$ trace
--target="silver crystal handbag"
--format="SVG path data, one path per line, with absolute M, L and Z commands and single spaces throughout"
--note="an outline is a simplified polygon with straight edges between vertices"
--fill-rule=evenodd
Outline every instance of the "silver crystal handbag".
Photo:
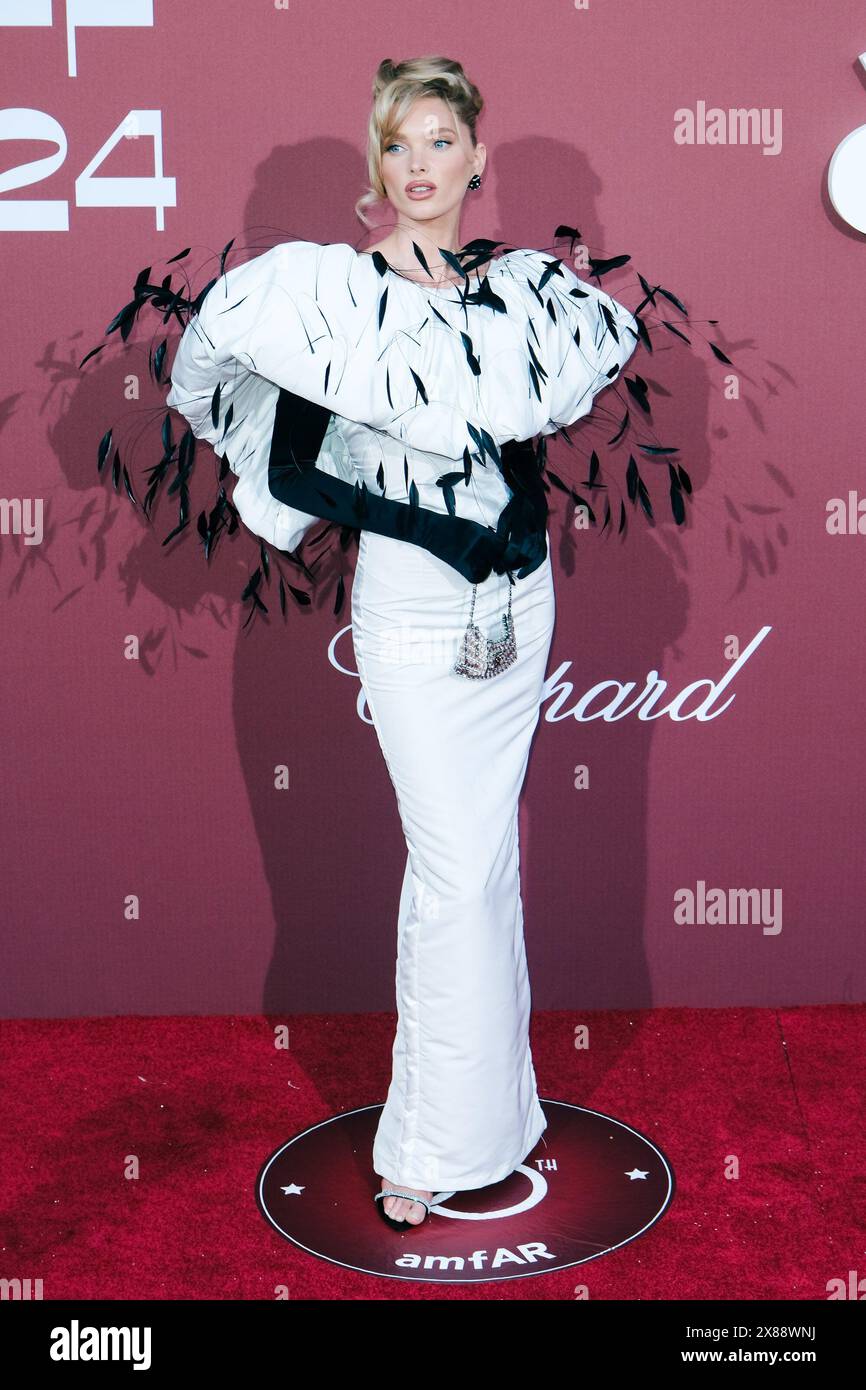
M 509 579 L 509 595 L 507 611 L 501 615 L 504 636 L 497 638 L 490 638 L 484 635 L 474 620 L 474 614 L 477 584 L 473 585 L 472 600 L 468 625 L 462 639 L 458 655 L 452 670 L 456 674 L 475 679 L 486 679 L 496 676 L 514 663 L 517 656 L 517 651 L 512 612 L 512 583 Z

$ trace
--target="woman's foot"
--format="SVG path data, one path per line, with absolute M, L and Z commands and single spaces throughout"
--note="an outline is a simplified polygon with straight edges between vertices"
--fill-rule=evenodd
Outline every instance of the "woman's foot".
M 395 1197 L 391 1196 L 381 1200 L 386 1214 L 395 1221 L 405 1220 L 412 1225 L 418 1225 L 423 1222 L 427 1214 L 427 1210 L 421 1202 L 413 1202 L 411 1198 Z M 433 1194 L 431 1190 L 417 1189 L 396 1181 L 390 1181 L 383 1178 L 381 1182 L 380 1190 L 388 1188 L 416 1194 L 429 1200 Z

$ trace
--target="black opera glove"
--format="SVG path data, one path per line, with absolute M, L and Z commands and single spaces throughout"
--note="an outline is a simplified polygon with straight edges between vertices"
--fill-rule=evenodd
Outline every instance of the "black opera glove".
M 277 463 L 272 457 L 268 483 L 271 494 L 285 504 L 314 516 L 418 545 L 449 564 L 473 584 L 487 579 L 504 549 L 503 541 L 494 530 L 467 519 L 384 497 L 369 490 L 363 480 L 352 485 L 315 466 L 299 466 L 297 462 Z
M 548 507 L 545 489 L 542 481 L 543 457 L 531 440 L 505 442 L 500 451 L 500 469 L 512 495 L 500 515 L 496 531 L 502 547 L 493 568 L 497 574 L 517 569 L 517 578 L 524 578 L 540 566 L 547 557 L 547 527 Z
M 467 518 L 435 511 L 413 502 L 399 502 L 370 491 L 363 479 L 351 484 L 314 465 L 331 416 L 327 409 L 281 388 L 276 408 L 268 466 L 268 488 L 272 495 L 285 504 L 310 515 L 419 545 L 448 564 L 473 584 L 485 581 L 494 569 L 499 575 L 522 564 L 521 578 L 539 566 L 546 556 L 546 503 L 542 489 L 540 512 L 538 484 L 531 476 L 535 468 L 535 454 L 527 444 L 508 443 L 501 451 L 503 475 L 511 488 L 518 490 L 503 510 L 495 530 Z
M 516 570 L 518 578 L 525 578 L 541 565 L 547 557 L 547 541 L 545 532 L 533 532 L 523 537 L 519 544 L 512 540 L 499 547 L 499 554 L 493 566 L 494 572 L 498 574 Z

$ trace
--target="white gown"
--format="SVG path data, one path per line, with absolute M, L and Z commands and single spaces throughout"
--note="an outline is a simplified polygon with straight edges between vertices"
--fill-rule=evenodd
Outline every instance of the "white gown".
M 550 556 L 514 585 L 511 601 L 518 660 L 491 679 L 467 679 L 451 670 L 469 615 L 472 586 L 456 568 L 420 545 L 362 529 L 352 595 L 352 629 L 358 672 L 395 792 L 408 852 L 398 918 L 396 989 L 398 1017 L 391 1084 L 373 1145 L 373 1169 L 380 1177 L 421 1189 L 473 1190 L 505 1178 L 533 1149 L 545 1127 L 529 1045 L 530 991 L 525 954 L 519 862 L 518 801 L 537 718 L 556 611 Z M 238 475 L 232 499 L 246 527 L 278 548 L 292 551 L 318 518 L 280 502 L 268 489 L 268 459 L 280 387 L 333 412 L 315 466 L 408 506 L 413 482 L 422 507 L 447 514 L 439 478 L 463 468 L 464 449 L 474 450 L 470 481 L 453 487 L 456 514 L 492 528 L 512 493 L 497 466 L 477 452 L 478 431 L 486 431 L 496 445 L 551 433 L 590 412 L 594 396 L 615 378 L 637 344 L 637 322 L 626 308 L 562 265 L 545 280 L 551 254 L 522 248 L 493 261 L 486 277 L 504 312 L 484 302 L 462 304 L 459 289 L 428 290 L 342 243 L 284 242 L 220 278 L 180 340 L 167 399 Z M 508 599 L 509 577 L 494 573 L 478 585 L 474 620 L 492 637 Z M 218 424 L 212 416 L 216 384 L 220 384 Z

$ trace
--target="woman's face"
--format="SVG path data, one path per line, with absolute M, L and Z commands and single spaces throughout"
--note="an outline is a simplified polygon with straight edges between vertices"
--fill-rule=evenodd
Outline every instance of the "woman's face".
M 473 147 L 468 127 L 453 115 L 442 98 L 431 96 L 418 99 L 409 110 L 399 131 L 383 150 L 381 164 L 383 180 L 388 198 L 395 210 L 417 221 L 436 219 L 460 206 L 472 174 L 483 171 L 486 151 L 482 144 Z M 432 191 L 412 191 L 412 184 L 427 184 Z

